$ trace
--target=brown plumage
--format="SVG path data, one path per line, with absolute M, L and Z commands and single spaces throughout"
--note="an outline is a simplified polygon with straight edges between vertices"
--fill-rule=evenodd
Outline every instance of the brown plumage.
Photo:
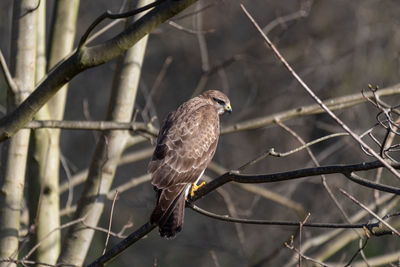
M 159 226 L 160 236 L 168 238 L 172 238 L 182 229 L 184 217 L 185 200 L 192 184 L 196 183 L 204 171 L 211 160 L 216 150 L 219 134 L 219 116 L 226 112 L 231 112 L 230 102 L 227 96 L 221 92 L 216 90 L 209 90 L 200 95 L 189 100 L 181 105 L 176 111 L 169 113 L 166 119 L 164 120 L 158 136 L 155 150 L 151 162 L 149 163 L 148 170 L 152 176 L 151 181 L 157 193 L 157 204 L 150 217 L 150 222 Z

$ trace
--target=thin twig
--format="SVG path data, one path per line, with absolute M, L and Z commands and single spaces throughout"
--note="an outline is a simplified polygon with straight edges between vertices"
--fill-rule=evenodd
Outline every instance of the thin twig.
M 394 251 L 396 252 L 389 253 L 382 255 L 374 257 L 368 259 L 370 265 L 373 266 L 386 266 L 399 267 L 400 265 L 399 259 L 400 255 L 399 251 Z M 357 261 L 353 262 L 351 266 L 354 267 L 365 267 L 365 262 Z M 334 266 L 341 266 L 343 263 L 336 264 L 335 262 Z
M 196 34 L 199 46 L 200 53 L 202 66 L 202 72 L 206 72 L 210 69 L 209 56 L 207 44 L 204 34 L 201 33 L 203 26 L 203 12 L 199 12 L 197 11 L 202 10 L 203 6 L 203 1 L 198 1 L 194 10 L 198 12 L 196 15 L 193 19 L 195 26 L 196 26 L 197 34 Z
M 305 5 L 301 7 L 302 8 L 294 12 L 293 13 L 278 17 L 270 22 L 262 29 L 265 34 L 267 34 L 276 27 L 280 25 L 285 24 L 291 21 L 301 19 L 307 17 L 310 11 L 312 3 L 306 3 Z
M 67 161 L 64 156 L 60 152 L 60 162 L 62 167 L 65 172 L 67 179 L 67 180 L 65 184 L 67 185 L 68 193 L 66 204 L 66 208 L 68 209 L 72 206 L 74 187 L 72 183 L 72 176 L 71 171 L 69 168 Z M 59 189 L 59 193 L 61 194 L 61 189 Z
M 204 30 L 196 30 L 190 29 L 179 24 L 173 21 L 168 21 L 168 24 L 173 27 L 184 32 L 191 34 L 196 34 L 200 33 L 203 34 L 212 33 L 216 31 L 214 29 Z
M 87 266 L 88 267 L 93 267 L 102 266 L 109 261 L 121 253 L 127 248 L 142 238 L 156 227 L 156 225 L 153 225 L 148 222 L 140 227 L 139 229 L 132 233 L 126 238 L 116 245 L 114 246 L 103 255 Z
M 216 254 L 214 250 L 211 250 L 209 251 L 214 263 L 215 267 L 220 267 L 220 265 Z
M 166 75 L 167 71 L 169 67 L 173 61 L 173 58 L 169 55 L 165 60 L 162 66 L 160 71 L 157 76 L 154 82 L 152 87 L 149 92 L 146 98 L 146 102 L 144 107 L 141 113 L 142 113 L 142 117 L 146 119 L 149 118 L 144 116 L 146 116 L 149 109 L 151 106 L 153 109 L 152 104 L 158 99 L 153 99 L 153 98 L 156 94 L 162 84 L 162 82 L 164 79 Z M 151 116 L 152 115 L 148 116 L 151 117 Z
M 118 187 L 111 189 L 107 195 L 108 198 L 111 199 L 113 194 L 113 192 L 117 191 L 120 193 L 122 193 L 139 185 L 150 181 L 151 179 L 151 175 L 149 174 L 144 174 L 144 175 L 137 177 L 132 178 L 127 182 L 118 186 Z
M 119 23 L 124 21 L 124 19 L 117 19 L 104 26 L 104 27 L 93 34 L 88 38 L 87 37 L 86 43 L 90 43 L 90 42 L 110 29 Z M 127 1 L 125 0 L 122 4 L 119 10 L 119 13 L 123 12 L 123 11 L 125 8 Z
M 325 259 L 331 256 L 341 248 L 343 248 L 348 243 L 352 240 L 360 236 L 353 232 L 349 233 L 346 229 L 333 229 L 329 231 L 309 239 L 303 243 L 302 247 L 303 253 L 305 253 L 310 250 L 314 248 L 322 251 L 314 256 L 320 259 Z M 357 223 L 368 215 L 370 215 L 366 211 L 361 209 L 354 214 L 350 217 L 350 223 Z M 397 197 L 390 194 L 385 194 L 378 201 L 377 205 L 382 205 L 393 199 L 398 199 Z M 291 259 L 283 265 L 286 266 L 292 266 L 296 264 L 297 258 L 291 256 Z M 372 209 L 376 209 L 376 205 L 374 202 L 367 206 Z M 391 231 L 387 231 L 386 234 L 391 236 Z M 326 244 L 325 249 L 322 245 Z M 378 230 L 378 228 L 375 228 L 374 231 Z
M 117 191 L 116 190 L 114 196 L 113 200 L 110 214 L 109 225 L 106 239 L 103 252 L 102 255 L 104 255 L 106 251 L 109 240 L 111 229 L 113 215 L 115 203 L 116 200 L 119 192 Z
M 144 174 L 144 175 L 138 177 L 134 177 L 132 178 L 127 182 L 115 188 L 111 189 L 107 195 L 107 199 L 112 199 L 114 195 L 114 192 L 117 191 L 120 193 L 122 193 L 137 186 L 146 182 L 150 181 L 152 175 L 148 174 Z M 77 205 L 72 205 L 74 206 L 67 206 L 63 209 L 60 212 L 60 216 L 65 216 L 70 214 L 76 211 Z M 84 181 L 73 181 L 76 182 L 71 185 L 71 186 L 75 186 L 79 184 Z
M 118 19 L 130 17 L 150 9 L 156 6 L 165 1 L 166 0 L 159 0 L 154 2 L 137 9 L 122 13 L 115 14 L 111 13 L 108 11 L 105 12 L 96 19 L 88 28 L 84 34 L 81 38 L 78 45 L 78 48 L 81 48 L 85 43 L 90 34 L 95 27 L 102 21 L 107 18 L 112 19 Z
M 340 204 L 336 197 L 334 195 L 331 189 L 328 185 L 326 181 L 326 177 L 325 175 L 321 175 L 321 181 L 324 188 L 327 192 L 329 196 L 341 213 L 347 222 L 350 223 L 349 217 L 348 216 L 343 208 Z M 305 141 L 295 132 L 287 126 L 281 122 L 280 121 L 276 121 L 277 124 L 288 132 L 292 135 L 303 145 L 305 145 Z M 311 147 L 306 147 L 306 149 L 311 159 L 316 166 L 319 167 L 320 165 L 317 159 L 314 155 L 310 148 Z M 348 135 L 347 133 L 343 133 L 343 134 Z
M 232 217 L 237 217 L 238 215 L 237 211 L 234 205 L 231 197 L 227 191 L 222 188 L 218 188 L 217 191 L 222 197 L 229 213 Z M 246 254 L 245 238 L 246 236 L 242 224 L 234 224 L 234 225 L 242 252 L 245 256 Z
M 62 263 L 55 264 L 55 265 L 42 262 L 33 261 L 29 260 L 25 260 L 23 259 L 19 260 L 11 258 L 7 258 L 5 259 L 0 259 L 0 263 L 3 262 L 7 262 L 11 263 L 18 264 L 25 266 L 29 264 L 29 265 L 33 265 L 40 266 L 40 265 L 52 267 L 57 267 L 61 266 L 66 267 L 78 267 L 77 265 Z
M 285 246 L 291 250 L 297 253 L 300 257 L 301 258 L 303 258 L 307 260 L 315 263 L 325 267 L 326 267 L 330 266 L 326 264 L 317 260 L 307 256 L 303 254 L 298 250 L 294 247 L 293 242 L 292 240 L 290 245 L 286 242 L 285 241 Z
M 355 198 L 344 190 L 342 189 L 340 189 L 341 192 L 349 198 L 355 203 L 361 207 L 373 216 L 383 224 L 387 227 L 394 233 L 398 235 L 400 238 L 400 232 L 399 232 L 389 224 L 381 218 L 375 213 L 366 206 L 360 202 Z
M 261 117 L 251 119 L 222 127 L 221 134 L 226 134 L 240 131 L 256 129 L 268 126 L 274 124 L 277 119 L 282 122 L 288 120 L 310 115 L 319 114 L 325 112 L 318 103 L 305 106 L 299 106 L 292 109 Z M 324 104 L 332 110 L 340 110 L 360 104 L 367 101 L 365 97 L 369 98 L 373 97 L 373 93 L 369 92 L 364 94 L 358 93 L 324 100 Z M 391 95 L 396 95 L 400 93 L 400 84 L 397 84 L 388 88 L 379 90 L 376 94 L 381 97 Z
M 302 263 L 301 259 L 302 259 L 301 255 L 302 237 L 302 233 L 304 224 L 305 224 L 311 215 L 312 214 L 308 213 L 304 220 L 300 223 L 299 230 L 299 263 L 299 267 L 301 267 L 301 261 Z
M 208 9 L 216 5 L 216 3 L 214 2 L 212 3 L 211 3 L 205 6 L 200 9 L 196 9 L 195 11 L 185 14 L 179 17 L 175 18 L 175 20 L 181 20 L 186 18 L 189 17 L 196 15 L 199 13 L 203 12 Z
M 348 134 L 346 133 L 336 133 L 334 134 L 328 135 L 314 140 L 310 142 L 303 144 L 301 146 L 286 152 L 277 152 L 272 148 L 266 152 L 265 152 L 256 158 L 250 161 L 238 168 L 239 173 L 240 172 L 252 165 L 254 165 L 268 156 L 281 157 L 285 157 L 297 152 L 302 151 L 300 150 L 306 149 L 313 145 L 326 140 L 337 137 L 344 136 L 348 136 Z
M 127 237 L 125 236 L 127 235 L 120 234 L 122 233 L 117 233 L 113 232 L 108 229 L 102 227 L 96 226 L 91 226 L 87 224 L 84 222 L 82 222 L 83 226 L 88 229 L 90 229 L 101 232 L 108 234 L 111 236 L 122 239 Z
M 141 150 L 132 152 L 123 155 L 119 160 L 118 165 L 122 165 L 131 163 L 148 158 L 153 154 L 154 148 L 149 148 Z M 88 173 L 88 169 L 84 169 L 72 176 L 70 180 L 61 184 L 59 188 L 59 193 L 61 194 L 70 189 L 70 187 L 74 187 L 84 182 L 86 178 Z M 117 187 L 116 189 L 121 193 L 126 190 L 137 185 L 137 184 L 147 181 L 142 175 L 138 177 L 134 177 L 130 178 L 128 182 L 124 184 Z M 113 195 L 108 198 L 113 199 Z
M 8 67 L 5 59 L 1 50 L 0 48 L 0 64 L 2 72 L 5 78 L 5 80 L 11 92 L 16 93 L 18 90 L 17 85 L 14 81 L 12 77 Z
M 71 221 L 56 228 L 55 228 L 47 233 L 33 248 L 21 259 L 24 260 L 25 260 L 31 256 L 36 249 L 40 246 L 42 242 L 52 234 L 55 232 L 71 226 L 84 221 L 86 218 L 87 217 L 83 217 L 75 220 Z
M 246 224 L 266 225 L 285 226 L 294 226 L 299 227 L 303 222 L 293 221 L 289 221 L 267 220 L 257 220 L 251 219 L 235 218 L 225 215 L 220 215 L 207 211 L 196 206 L 193 202 L 187 201 L 187 206 L 198 213 L 206 216 L 211 218 L 227 222 L 241 223 Z M 349 229 L 358 228 L 362 228 L 367 227 L 365 228 L 371 229 L 379 226 L 379 223 L 349 224 L 327 223 L 303 223 L 303 227 L 324 228 L 345 228 Z
M 351 264 L 357 256 L 360 252 L 361 253 L 366 246 L 370 237 L 370 236 L 367 230 L 365 230 L 366 239 L 365 240 L 359 249 L 357 249 L 357 250 L 346 265 L 344 266 L 347 267 L 351 265 Z M 361 238 L 360 240 L 362 240 Z
M 228 182 L 233 181 L 244 183 L 253 183 L 270 182 L 288 180 L 308 176 L 342 172 L 346 173 L 357 170 L 365 170 L 374 169 L 382 166 L 382 162 L 377 161 L 372 162 L 352 165 L 334 166 L 329 166 L 307 169 L 303 169 L 296 171 L 282 173 L 278 174 L 262 175 L 243 175 L 233 172 L 229 172 L 212 181 L 199 189 L 191 200 L 191 202 L 187 202 L 188 206 L 193 207 L 192 202 L 205 195 Z M 137 230 L 119 243 L 113 247 L 102 256 L 89 265 L 90 267 L 101 266 L 124 251 L 127 248 L 139 240 L 148 233 L 152 231 L 157 226 L 151 224 L 148 222 L 142 226 Z M 242 223 L 270 225 L 275 225 L 300 226 L 299 222 L 276 221 L 254 220 L 231 218 L 210 213 L 206 211 L 202 211 L 202 214 L 221 220 Z M 365 227 L 373 233 L 375 228 L 380 226 L 380 224 L 342 224 L 320 223 L 305 223 L 304 227 L 356 228 L 361 228 Z M 396 190 L 397 194 L 400 194 L 400 189 Z M 398 164 L 396 167 L 400 167 Z
M 347 132 L 349 133 L 351 137 L 367 150 L 370 153 L 376 158 L 390 171 L 400 180 L 400 174 L 387 162 L 381 157 L 361 139 L 341 120 L 334 114 L 308 86 L 292 68 L 269 39 L 264 33 L 260 27 L 254 19 L 246 9 L 242 3 L 241 7 L 250 20 L 259 32 L 267 44 L 273 51 L 285 67 L 301 85 L 306 91 L 326 112 L 332 118 Z
M 120 232 L 117 233 L 117 235 L 122 237 L 125 238 L 124 232 L 128 229 L 134 226 L 133 222 L 131 217 L 125 225 L 123 225 L 123 226 L 120 231 Z

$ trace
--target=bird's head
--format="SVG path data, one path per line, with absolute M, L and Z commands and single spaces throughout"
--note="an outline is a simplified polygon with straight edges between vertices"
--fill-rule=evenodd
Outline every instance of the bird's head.
M 221 115 L 227 112 L 231 114 L 232 110 L 229 98 L 223 93 L 217 90 L 207 90 L 209 91 L 205 91 L 202 95 L 206 98 L 215 106 L 217 110 L 219 115 Z

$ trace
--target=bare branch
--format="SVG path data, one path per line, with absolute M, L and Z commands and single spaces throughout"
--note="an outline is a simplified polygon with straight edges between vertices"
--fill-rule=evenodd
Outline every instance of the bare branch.
M 239 131 L 255 129 L 268 126 L 269 125 L 274 124 L 276 120 L 283 122 L 284 121 L 297 118 L 308 115 L 320 114 L 325 112 L 318 103 L 313 105 L 303 106 L 297 107 L 290 110 L 284 111 L 267 116 L 256 118 L 226 126 L 221 129 L 221 134 L 226 134 Z M 372 98 L 373 94 L 370 92 L 362 94 L 360 93 L 355 94 L 347 95 L 340 97 L 328 99 L 322 102 L 331 110 L 341 110 L 367 101 L 366 99 Z M 393 86 L 385 89 L 378 90 L 375 94 L 381 97 L 382 96 L 400 94 L 400 83 Z
M 299 257 L 298 266 L 301 267 L 301 262 L 302 264 L 301 258 L 302 260 L 301 254 L 302 248 L 301 250 L 302 242 L 302 233 L 304 224 L 305 224 L 311 215 L 312 214 L 308 213 L 304 220 L 300 223 L 299 230 Z
M 200 208 L 193 204 L 193 202 L 187 201 L 187 206 L 193 210 L 201 214 L 211 218 L 223 221 L 237 223 L 250 224 L 263 225 L 267 225 L 294 226 L 299 227 L 303 224 L 303 227 L 324 228 L 345 228 L 349 229 L 358 228 L 362 228 L 366 227 L 367 229 L 371 229 L 379 227 L 379 223 L 375 223 L 371 224 L 372 223 L 356 224 L 346 224 L 324 223 L 306 223 L 294 221 L 286 221 L 264 220 L 257 220 L 249 219 L 235 218 L 225 215 L 218 215 Z
M 115 202 L 117 198 L 118 194 L 118 191 L 115 191 L 114 197 L 113 200 L 110 214 L 109 225 L 107 233 L 107 237 L 105 242 L 104 249 L 102 255 L 104 255 L 106 251 L 110 235 L 111 230 L 112 220 L 114 210 Z
M 40 245 L 41 245 L 43 240 L 44 240 L 50 236 L 55 232 L 71 226 L 82 222 L 85 220 L 85 217 L 81 218 L 79 218 L 75 220 L 69 222 L 48 232 L 32 249 L 21 259 L 25 260 L 28 259 Z
M 301 222 L 274 221 L 241 219 L 218 215 L 206 211 L 194 206 L 193 202 L 226 183 L 232 181 L 243 183 L 252 183 L 273 182 L 299 178 L 301 177 L 342 172 L 348 173 L 350 169 L 353 171 L 368 170 L 383 166 L 378 160 L 373 162 L 351 165 L 316 167 L 318 168 L 303 169 L 295 171 L 276 174 L 264 175 L 242 175 L 235 172 L 229 172 L 201 187 L 187 203 L 188 206 L 205 215 L 213 218 L 231 222 L 254 224 L 275 225 L 300 226 Z M 157 225 L 152 225 L 148 222 L 115 246 L 88 266 L 101 266 L 119 254 L 128 247 L 140 239 L 145 235 L 154 229 Z M 346 228 L 367 228 L 370 232 L 374 234 L 374 229 L 382 227 L 380 223 L 370 224 L 342 224 L 320 223 L 304 223 L 303 227 Z M 392 188 L 386 190 L 394 190 L 400 195 L 400 189 Z M 395 166 L 399 168 L 400 166 Z
M 151 175 L 149 174 L 145 174 L 143 175 L 138 177 L 132 178 L 127 182 L 121 185 L 120 185 L 114 189 L 111 189 L 107 196 L 110 200 L 111 199 L 114 192 L 117 191 L 120 193 L 124 192 L 137 186 L 146 182 L 149 182 L 151 179 Z
M 112 21 L 104 27 L 97 31 L 89 37 L 87 38 L 86 43 L 86 44 L 91 42 L 91 41 L 95 39 L 113 27 L 119 23 L 123 22 L 127 18 L 123 18 L 119 19 L 116 19 Z M 123 12 L 126 6 L 127 1 L 125 0 L 122 4 L 119 10 L 119 13 Z
M 131 163 L 150 157 L 153 153 L 153 147 L 148 149 L 144 149 L 139 151 L 128 153 L 122 156 L 118 163 L 120 165 Z M 59 194 L 61 194 L 73 187 L 78 185 L 85 181 L 88 173 L 87 169 L 81 171 L 73 176 L 66 182 L 61 184 L 59 190 Z M 130 182 L 128 182 L 124 185 L 117 187 L 118 191 L 121 193 L 126 190 L 131 186 L 133 187 L 137 184 L 130 185 L 128 184 L 133 183 L 137 180 L 141 180 L 142 176 L 138 177 L 134 177 L 130 178 Z M 111 198 L 114 196 L 112 194 Z
M 287 23 L 291 21 L 301 19 L 307 17 L 310 11 L 312 4 L 313 1 L 307 1 L 300 9 L 290 14 L 282 16 L 279 17 L 270 22 L 262 29 L 265 34 L 267 34 L 276 27 Z
M 202 33 L 200 34 L 212 33 L 216 31 L 214 29 L 204 30 L 195 30 L 187 28 L 175 22 L 170 20 L 169 22 L 168 20 L 168 24 L 173 27 L 184 32 L 191 34 L 195 34 Z
M 240 183 L 266 183 L 290 180 L 295 179 L 325 174 L 341 173 L 345 175 L 352 172 L 369 170 L 378 168 L 383 166 L 382 162 L 376 161 L 363 163 L 346 165 L 338 165 L 324 166 L 312 168 L 307 168 L 291 171 L 283 172 L 272 174 L 241 174 L 236 171 L 232 171 L 228 172 L 216 179 L 198 189 L 195 194 L 192 200 L 196 200 L 200 198 L 224 184 L 232 181 Z M 371 183 L 369 184 L 364 181 L 352 177 L 351 181 L 361 184 L 370 188 L 378 189 L 382 191 L 393 193 L 399 195 L 400 193 L 400 188 L 384 185 L 375 186 L 375 185 Z M 396 168 L 400 168 L 400 164 L 392 164 Z
M 9 70 L 5 59 L 1 50 L 0 51 L 0 64 L 1 70 L 5 78 L 6 83 L 11 91 L 11 92 L 16 93 L 17 91 L 17 86 L 12 77 Z
M 293 242 L 293 235 L 290 242 L 290 244 L 286 242 L 285 241 L 285 246 L 291 250 L 295 252 L 299 255 L 300 258 L 303 258 L 307 260 L 322 266 L 326 267 L 330 266 L 326 264 L 310 257 L 306 256 L 299 251 L 299 250 L 294 247 Z
M 248 184 L 233 183 L 238 187 L 248 192 L 255 194 L 264 198 L 270 200 L 295 211 L 297 215 L 301 218 L 305 217 L 306 215 L 304 208 L 300 203 L 291 200 L 271 190 L 256 185 Z M 216 173 L 220 176 L 228 171 L 214 162 L 211 162 L 208 167 L 208 168 Z
M 55 120 L 41 120 L 39 121 L 32 121 L 26 124 L 25 128 L 31 129 L 50 128 L 54 128 L 74 130 L 96 130 L 100 131 L 115 130 L 129 130 L 135 132 L 144 132 L 152 135 L 157 137 L 158 131 L 153 125 L 139 122 L 126 122 L 104 121 L 71 121 L 65 120 L 61 121 Z
M 366 206 L 360 202 L 344 190 L 342 189 L 340 189 L 341 192 L 349 198 L 355 203 L 364 209 L 369 213 L 372 215 L 383 224 L 387 227 L 394 233 L 398 235 L 400 238 L 400 232 L 399 232 L 389 224 L 386 222 L 375 213 Z
M 319 235 L 307 240 L 302 246 L 303 253 L 313 248 L 321 250 L 321 253 L 315 254 L 314 258 L 322 260 L 326 259 L 342 248 L 351 241 L 359 237 L 359 235 L 354 232 L 345 231 L 345 229 L 335 229 Z M 367 206 L 371 209 L 375 209 L 391 200 L 392 204 L 390 204 L 385 207 L 386 210 L 390 210 L 390 206 L 397 205 L 398 201 L 398 197 L 394 195 L 390 194 L 385 194 L 380 197 L 376 203 L 372 203 Z M 369 214 L 364 210 L 360 210 L 350 217 L 350 223 L 354 223 L 358 222 L 367 216 Z M 296 260 L 293 256 L 285 265 L 289 266 L 296 264 Z M 322 248 L 325 243 L 326 245 L 326 249 Z M 365 231 L 362 232 L 365 234 Z
M 85 43 L 90 34 L 97 25 L 105 19 L 107 18 L 112 19 L 118 19 L 130 17 L 150 9 L 160 4 L 166 0 L 159 0 L 154 2 L 137 9 L 122 13 L 117 14 L 113 14 L 108 11 L 105 12 L 96 19 L 88 28 L 81 38 L 78 45 L 78 48 L 82 47 Z
M 11 263 L 20 264 L 24 266 L 29 265 L 35 265 L 40 266 L 40 265 L 44 266 L 55 267 L 63 266 L 64 267 L 78 267 L 80 266 L 69 264 L 55 264 L 55 265 L 42 262 L 33 261 L 29 260 L 25 260 L 23 259 L 19 260 L 11 258 L 6 258 L 8 259 L 0 259 L 0 263 L 3 262 L 7 262 Z
M 360 252 L 361 253 L 366 246 L 370 237 L 369 233 L 367 232 L 369 231 L 365 231 L 366 235 L 366 238 L 364 242 L 358 250 L 357 248 L 357 250 L 346 265 L 344 266 L 346 267 L 351 265 L 351 264 L 357 256 Z
M 0 141 L 3 141 L 11 136 L 28 122 L 39 109 L 66 83 L 68 82 L 78 74 L 86 69 L 103 64 L 120 55 L 159 25 L 185 9 L 198 0 L 182 0 L 178 1 L 172 0 L 164 0 L 159 4 L 117 36 L 101 44 L 90 47 L 84 46 L 74 52 L 54 67 L 29 96 L 26 100 L 13 111 L 0 120 Z
M 155 228 L 156 228 L 156 225 L 153 225 L 148 222 L 142 226 L 137 230 L 131 234 L 126 238 L 106 252 L 106 253 L 87 266 L 87 267 L 91 267 L 104 266 L 104 264 L 108 262 L 117 256 L 134 243 L 142 238 L 150 232 Z
M 111 231 L 108 229 L 103 228 L 98 226 L 92 226 L 88 225 L 84 222 L 82 222 L 85 228 L 90 229 L 96 230 L 97 231 L 102 232 L 114 237 L 122 239 L 127 237 L 119 233 L 115 233 Z
M 350 223 L 349 217 L 348 216 L 343 208 L 340 204 L 336 197 L 334 195 L 331 189 L 328 185 L 326 181 L 326 177 L 325 175 L 321 175 L 321 181 L 324 188 L 327 192 L 329 196 L 341 213 L 348 223 Z M 295 132 L 287 126 L 281 122 L 280 121 L 276 121 L 277 124 L 288 132 L 298 140 L 303 146 L 305 145 L 305 141 Z M 306 147 L 307 152 L 309 155 L 314 164 L 318 167 L 320 165 L 310 148 L 311 147 Z M 300 252 L 301 251 L 301 247 L 299 247 Z M 349 134 L 345 133 L 343 134 L 347 135 Z M 301 242 L 301 237 L 300 240 Z
M 398 251 L 394 251 L 396 252 L 389 253 L 379 256 L 373 257 L 368 259 L 369 264 L 372 266 L 381 266 L 385 265 L 389 266 L 388 264 L 393 263 L 391 262 L 398 263 L 395 265 L 390 265 L 394 267 L 400 266 L 398 264 L 400 253 Z M 352 267 L 365 267 L 365 262 L 361 261 L 356 261 L 351 264 Z M 331 263 L 337 266 L 338 264 Z
M 285 157 L 292 154 L 308 148 L 313 145 L 326 140 L 337 137 L 342 136 L 346 136 L 349 134 L 345 133 L 337 133 L 335 134 L 327 135 L 304 144 L 301 145 L 303 146 L 298 147 L 287 152 L 276 152 L 273 148 L 254 159 L 243 165 L 239 168 L 238 169 L 239 172 L 243 172 L 242 171 L 250 166 L 255 164 L 268 156 L 283 157 Z
M 263 188 L 257 185 L 247 184 L 237 184 L 237 186 L 247 191 L 263 197 L 279 204 L 290 209 L 294 210 L 299 217 L 304 217 L 305 215 L 305 211 L 303 206 L 299 203 L 283 196 L 271 190 L 266 190 L 266 188 Z
M 377 153 L 373 150 L 361 139 L 342 121 L 330 110 L 308 86 L 292 68 L 276 48 L 262 30 L 245 8 L 241 3 L 241 6 L 244 12 L 249 18 L 256 28 L 260 33 L 265 41 L 282 63 L 287 69 L 301 85 L 306 91 L 321 107 L 323 109 L 328 113 L 330 117 L 334 119 L 345 131 L 349 133 L 352 138 L 356 141 L 383 164 L 389 170 L 400 180 L 400 174 L 387 162 Z

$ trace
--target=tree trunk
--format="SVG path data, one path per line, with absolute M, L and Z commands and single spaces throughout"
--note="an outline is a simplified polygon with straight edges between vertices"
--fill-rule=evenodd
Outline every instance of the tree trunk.
M 125 146 L 129 133 L 122 131 L 108 131 L 100 135 L 84 187 L 84 190 L 80 198 L 75 218 L 85 218 L 84 224 L 91 226 L 96 226 L 101 216 L 108 193 L 111 186 L 118 163 Z M 131 119 L 144 55 L 147 42 L 147 35 L 126 52 L 126 54 L 118 60 L 118 64 L 114 78 L 106 119 L 121 122 L 129 122 Z M 82 265 L 91 243 L 94 233 L 94 229 L 86 229 L 82 224 L 78 224 L 71 227 L 67 234 L 59 260 L 59 263 L 65 263 L 77 265 Z M 141 0 L 137 5 L 144 5 L 150 2 L 149 0 Z
M 48 238 L 44 239 L 47 234 L 60 226 L 59 203 L 59 170 L 60 156 L 59 141 L 60 129 L 38 129 L 32 132 L 31 145 L 31 156 L 30 173 L 29 181 L 35 186 L 30 189 L 31 199 L 30 204 L 31 224 L 36 224 L 35 239 L 35 243 L 42 241 L 42 243 L 36 251 L 36 261 L 51 264 L 55 264 L 59 255 L 60 249 L 60 231 L 53 232 Z M 75 37 L 76 24 L 79 2 L 78 0 L 60 0 L 56 2 L 54 10 L 54 18 L 51 35 L 51 45 L 49 63 L 49 69 L 72 51 L 73 44 Z M 67 85 L 65 85 L 60 90 L 48 103 L 41 108 L 34 118 L 38 120 L 62 120 L 65 108 Z M 41 69 L 46 70 L 46 65 L 41 65 L 37 70 L 37 82 L 43 77 L 45 72 L 38 74 Z M 45 8 L 45 2 L 42 0 L 41 7 Z M 45 54 L 45 50 L 39 52 Z
M 16 258 L 18 251 L 18 240 L 20 225 L 20 221 L 21 205 L 23 197 L 26 163 L 30 131 L 28 130 L 19 130 L 14 136 L 3 145 L 2 164 L 0 183 L 1 192 L 0 195 L 0 258 L 12 257 Z M 13 10 L 12 34 L 11 43 L 11 73 L 17 85 L 17 91 L 13 92 L 10 89 L 8 93 L 8 113 L 12 110 L 27 97 L 34 88 L 35 76 L 36 46 L 36 28 L 37 10 L 34 10 L 37 4 L 37 0 L 15 0 Z M 0 266 L 9 266 L 12 264 L 6 263 L 0 263 Z

